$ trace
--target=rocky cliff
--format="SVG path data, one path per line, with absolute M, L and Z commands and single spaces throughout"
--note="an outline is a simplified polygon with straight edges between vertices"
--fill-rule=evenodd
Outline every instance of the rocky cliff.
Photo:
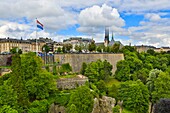
M 112 108 L 115 106 L 116 100 L 113 98 L 105 96 L 102 96 L 104 97 L 97 99 L 99 98 L 95 98 L 94 100 L 94 104 L 93 108 L 92 113 L 112 113 Z M 66 113 L 66 108 L 64 106 L 60 106 L 58 105 L 52 104 L 49 109 L 48 113 Z
M 94 100 L 94 105 L 92 113 L 112 113 L 112 108 L 115 106 L 116 100 L 113 98 L 105 96 L 102 96 L 104 97 L 97 99 L 96 97 Z

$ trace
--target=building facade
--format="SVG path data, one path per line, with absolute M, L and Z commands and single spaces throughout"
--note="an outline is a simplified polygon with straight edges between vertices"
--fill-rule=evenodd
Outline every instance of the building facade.
M 71 38 L 63 40 L 63 44 L 68 44 L 68 43 L 72 45 L 72 51 L 75 51 L 75 46 L 78 45 L 83 47 L 83 49 L 87 49 L 89 44 L 93 41 L 93 39 L 78 37 L 71 37 Z
M 3 52 L 9 53 L 11 49 L 16 47 L 22 50 L 23 53 L 33 51 L 31 52 L 36 52 L 36 48 L 37 48 L 39 53 L 40 51 L 41 53 L 43 45 L 47 43 L 46 42 L 41 40 L 37 39 L 37 41 L 34 39 L 23 40 L 22 38 L 20 39 L 15 39 L 11 38 L 7 37 L 9 38 L 1 38 L 0 41 L 0 53 L 5 53 Z
M 170 52 L 170 47 L 165 47 L 157 48 L 153 46 L 141 45 L 137 46 L 135 46 L 135 47 L 138 52 L 147 52 L 147 50 L 152 49 L 156 52 L 160 53 L 161 52 Z

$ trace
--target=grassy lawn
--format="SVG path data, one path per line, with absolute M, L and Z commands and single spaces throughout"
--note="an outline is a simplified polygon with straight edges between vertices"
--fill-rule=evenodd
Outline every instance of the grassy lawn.
M 116 79 L 112 77 L 110 77 L 106 82 L 106 86 L 109 87 L 110 87 L 114 84 L 117 86 L 119 86 L 121 82 Z

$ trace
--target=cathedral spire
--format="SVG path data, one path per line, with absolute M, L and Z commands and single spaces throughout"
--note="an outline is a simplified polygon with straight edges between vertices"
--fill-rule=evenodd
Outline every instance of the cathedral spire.
M 112 41 L 114 41 L 114 37 L 113 32 L 112 30 Z

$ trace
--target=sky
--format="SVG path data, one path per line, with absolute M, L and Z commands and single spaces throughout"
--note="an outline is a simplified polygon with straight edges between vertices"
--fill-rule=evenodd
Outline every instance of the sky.
M 44 30 L 39 29 L 37 33 L 38 37 L 49 37 L 57 42 L 61 42 L 65 39 L 73 37 L 93 38 L 97 42 L 104 42 L 104 31 L 105 27 L 109 27 L 110 31 L 110 40 L 113 31 L 115 41 L 121 41 L 125 45 L 129 45 L 131 42 L 131 45 L 149 45 L 157 47 L 161 47 L 170 46 L 170 0 L 28 0 L 0 0 L 0 38 L 5 38 L 7 37 L 20 39 L 22 37 L 23 39 L 36 38 L 36 17 L 44 26 Z

